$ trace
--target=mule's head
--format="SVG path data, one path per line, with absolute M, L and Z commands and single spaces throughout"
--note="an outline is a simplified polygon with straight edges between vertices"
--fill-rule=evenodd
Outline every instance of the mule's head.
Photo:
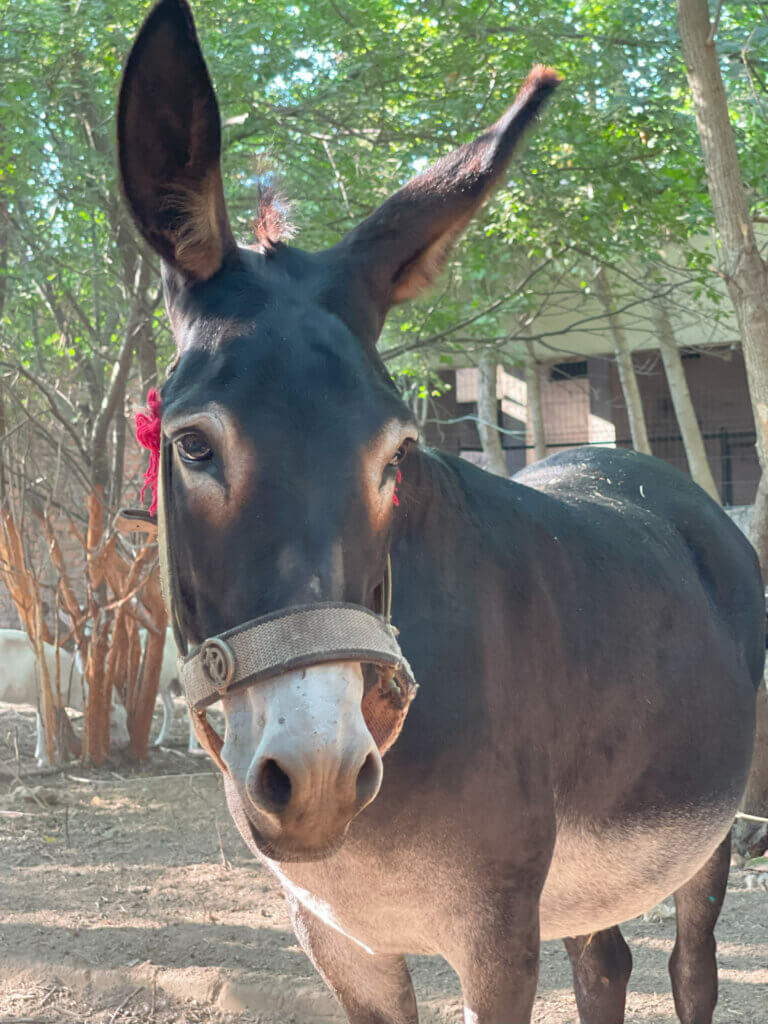
M 273 610 L 319 601 L 344 601 L 372 607 L 383 577 L 396 508 L 393 501 L 398 470 L 408 474 L 407 452 L 417 440 L 417 430 L 374 348 L 389 306 L 418 294 L 433 279 L 450 246 L 499 179 L 522 132 L 558 80 L 550 70 L 534 69 L 512 108 L 485 133 L 410 182 L 329 251 L 313 255 L 277 242 L 259 251 L 235 244 L 226 211 L 220 168 L 220 121 L 215 97 L 186 1 L 164 0 L 151 13 L 126 64 L 118 118 L 120 164 L 125 194 L 140 231 L 162 258 L 165 299 L 181 358 L 163 391 L 162 431 L 172 450 L 166 501 L 181 624 L 191 644 Z M 336 663 L 291 673 L 225 696 L 226 737 L 222 755 L 230 775 L 230 794 L 260 848 L 275 859 L 315 859 L 338 847 L 351 820 L 377 795 L 382 775 L 381 757 L 362 716 L 363 670 L 357 663 Z

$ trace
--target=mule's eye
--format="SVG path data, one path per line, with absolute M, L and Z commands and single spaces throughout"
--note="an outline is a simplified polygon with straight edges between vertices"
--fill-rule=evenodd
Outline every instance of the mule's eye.
M 177 437 L 174 442 L 181 459 L 186 463 L 199 463 L 208 461 L 212 458 L 213 452 L 205 436 L 199 430 L 190 430 Z

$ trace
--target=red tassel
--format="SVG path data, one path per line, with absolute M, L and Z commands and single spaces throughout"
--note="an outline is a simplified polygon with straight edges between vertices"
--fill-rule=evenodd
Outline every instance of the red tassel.
M 150 452 L 149 464 L 144 476 L 143 485 L 140 491 L 140 500 L 143 501 L 146 490 L 150 488 L 152 495 L 152 502 L 149 509 L 150 515 L 155 515 L 157 511 L 158 485 L 160 458 L 161 430 L 161 399 L 156 389 L 150 389 L 147 396 L 148 411 L 136 413 L 135 422 L 136 436 L 139 443 Z
M 399 485 L 402 479 L 402 473 L 399 469 L 396 476 L 396 483 L 393 495 L 393 503 L 396 507 L 400 504 L 398 495 L 397 494 L 397 485 Z

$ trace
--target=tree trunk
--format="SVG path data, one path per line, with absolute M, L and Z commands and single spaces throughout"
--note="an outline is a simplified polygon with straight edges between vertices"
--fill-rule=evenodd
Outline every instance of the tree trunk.
M 768 815 L 768 800 L 763 782 L 768 776 L 768 689 L 763 684 L 758 695 L 755 747 L 751 773 L 741 806 L 746 813 L 764 817 Z M 768 832 L 768 825 L 744 819 L 738 819 L 734 827 L 733 838 L 735 848 L 745 856 Z
M 754 503 L 749 530 L 749 537 L 757 553 L 765 583 L 768 573 L 768 474 L 763 468 Z
M 535 460 L 539 460 L 545 458 L 547 454 L 547 445 L 544 425 L 539 367 L 535 357 L 533 341 L 526 341 L 528 356 L 526 363 L 527 402 L 531 413 Z
M 490 472 L 504 477 L 508 476 L 505 456 L 501 443 L 500 434 L 497 426 L 498 420 L 497 372 L 498 364 L 497 356 L 494 350 L 489 349 L 481 352 L 479 362 L 477 407 L 478 419 L 478 431 L 483 451 L 486 458 L 486 469 Z
M 142 600 L 150 614 L 156 631 L 148 631 L 141 675 L 128 707 L 129 730 L 131 738 L 131 748 L 140 760 L 146 760 L 149 737 L 159 684 L 160 671 L 162 665 L 168 620 L 160 586 L 159 575 L 156 571 L 146 583 L 142 591 Z
M 125 394 L 127 381 L 135 350 L 137 335 L 149 318 L 147 292 L 152 276 L 152 270 L 148 261 L 142 260 L 137 276 L 136 289 L 133 295 L 123 341 L 112 371 L 109 384 L 96 413 L 89 441 L 89 449 L 93 486 L 104 495 L 108 493 L 110 470 L 107 442 L 109 429 L 116 413 L 122 415 L 123 411 L 121 403 Z
M 751 539 L 758 553 L 764 581 L 768 578 L 768 269 L 759 252 L 751 220 L 723 83 L 714 42 L 715 30 L 711 24 L 707 0 L 677 0 L 678 24 L 715 218 L 725 278 L 737 318 L 744 356 L 757 436 L 757 450 L 762 472 L 750 528 Z M 768 807 L 768 758 L 765 754 L 768 713 L 768 702 L 763 695 L 759 708 L 760 717 L 757 750 L 748 786 L 751 804 L 765 814 Z
M 4 306 L 7 295 L 7 284 L 8 248 L 9 240 L 8 235 L 7 206 L 4 202 L 0 201 L 0 322 L 4 312 Z M 0 131 L 2 131 L 2 125 L 0 125 Z
M 104 556 L 101 547 L 104 531 L 104 513 L 105 503 L 103 486 L 95 486 L 88 497 L 88 527 L 86 539 L 86 566 L 88 589 L 88 611 L 92 621 L 92 632 L 88 641 L 84 675 L 88 696 L 84 701 L 83 738 L 82 756 L 84 763 L 101 764 L 104 757 L 109 751 L 109 704 L 111 681 L 106 680 L 104 670 L 109 644 L 109 628 L 106 616 L 102 609 L 106 603 L 106 585 L 102 565 Z
M 120 505 L 123 491 L 125 456 L 126 429 L 127 419 L 125 412 L 125 383 L 123 383 L 121 396 L 119 396 L 118 405 L 113 425 L 113 439 L 112 462 L 109 485 L 109 508 L 111 512 Z
M 691 90 L 721 250 L 724 273 L 739 326 L 757 434 L 757 449 L 762 471 L 761 491 L 768 487 L 764 482 L 768 468 L 768 269 L 760 254 L 754 234 L 714 41 L 707 0 L 677 0 L 678 21 L 689 85 Z M 768 517 L 764 514 L 768 496 L 763 493 L 756 502 L 751 529 L 752 542 L 762 556 L 768 551 Z M 768 561 L 763 556 L 761 563 L 764 580 L 768 581 Z
M 2 323 L 5 302 L 7 295 L 7 279 L 6 274 L 8 262 L 8 230 L 6 217 L 7 213 L 7 205 L 0 201 L 0 323 Z M 5 410 L 4 397 L 0 388 L 0 502 L 5 501 L 6 489 L 5 456 L 5 438 L 8 428 Z
M 141 395 L 145 402 L 150 388 L 158 388 L 157 351 L 151 320 L 147 320 L 141 327 L 138 336 L 136 348 L 138 355 Z
M 691 397 L 680 352 L 668 313 L 661 301 L 655 301 L 652 307 L 652 314 L 671 397 L 680 429 L 692 479 L 718 503 L 720 499 L 708 460 L 702 435 Z
M 627 410 L 633 447 L 637 451 L 652 455 L 641 398 L 633 363 L 631 351 L 618 315 L 615 311 L 613 298 L 605 267 L 601 267 L 595 278 L 596 291 L 605 311 L 611 330 L 619 377 Z
M 56 691 L 54 695 L 43 644 L 52 642 L 52 637 L 44 618 L 38 579 L 27 561 L 22 535 L 8 505 L 0 507 L 0 559 L 3 579 L 15 605 L 25 631 L 34 650 L 38 665 L 39 681 L 40 712 L 43 719 L 47 759 L 50 764 L 58 763 L 61 751 L 56 744 L 58 733 L 58 711 L 61 707 L 58 665 L 55 679 Z

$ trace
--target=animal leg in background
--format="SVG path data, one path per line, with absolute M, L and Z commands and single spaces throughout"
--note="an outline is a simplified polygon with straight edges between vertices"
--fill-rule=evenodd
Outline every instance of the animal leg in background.
M 591 935 L 565 939 L 564 943 L 571 962 L 576 1000 L 581 1024 L 623 1024 L 624 1019 L 626 991 L 632 968 L 632 956 L 618 926 Z
M 175 715 L 176 708 L 170 688 L 160 687 L 159 692 L 159 697 L 162 702 L 163 717 L 160 731 L 153 746 L 159 747 L 163 745 L 166 739 Z M 201 752 L 201 749 L 191 719 L 188 707 L 186 714 L 188 726 L 188 752 L 193 753 Z
M 328 986 L 342 1005 L 350 1024 L 418 1024 L 418 1011 L 409 971 L 403 956 L 372 955 L 353 941 L 322 922 L 298 903 L 291 895 L 287 894 L 293 927 L 302 947 Z
M 192 721 L 191 714 L 187 706 L 187 717 L 189 733 L 188 748 L 188 753 L 201 753 L 203 752 L 197 737 Z
M 36 709 L 36 745 L 34 755 L 36 762 L 39 767 L 50 767 L 45 740 L 43 720 L 39 709 Z
M 716 950 L 714 931 L 726 891 L 730 862 L 730 832 L 702 868 L 674 894 L 677 912 L 677 935 L 669 966 L 676 1012 L 682 1024 L 711 1024 L 718 993 Z
M 175 713 L 175 705 L 169 689 L 164 687 L 160 687 L 159 692 L 159 696 L 162 702 L 163 716 L 161 728 L 154 745 L 159 747 L 164 743 Z

